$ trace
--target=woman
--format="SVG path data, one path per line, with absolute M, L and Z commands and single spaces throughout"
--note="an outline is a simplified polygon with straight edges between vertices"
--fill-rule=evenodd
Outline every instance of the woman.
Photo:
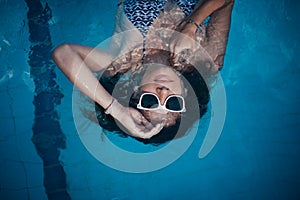
M 120 37 L 116 37 L 111 43 L 111 47 L 108 53 L 100 49 L 93 50 L 93 48 L 77 45 L 65 44 L 57 47 L 53 53 L 53 59 L 73 84 L 99 105 L 99 108 L 105 111 L 105 115 L 100 113 L 102 119 L 114 119 L 118 122 L 120 129 L 132 137 L 139 138 L 144 142 L 159 143 L 172 139 L 178 131 L 162 131 L 162 129 L 169 130 L 173 128 L 178 129 L 178 120 L 186 110 L 186 86 L 178 75 L 178 72 L 197 81 L 200 85 L 204 85 L 201 76 L 197 71 L 204 71 L 208 74 L 212 74 L 222 68 L 230 24 L 230 18 L 234 0 L 209 0 L 197 2 L 193 0 L 155 0 L 151 1 L 141 0 L 126 0 L 119 3 L 115 30 L 115 34 L 122 33 Z M 130 81 L 135 74 L 139 74 L 141 78 L 139 87 L 134 88 L 130 107 L 121 103 L 110 94 L 121 76 L 129 72 L 133 74 Z M 196 93 L 202 102 L 198 104 L 203 115 L 208 100 L 208 88 Z M 203 55 L 203 48 L 208 53 L 213 63 L 205 63 L 194 66 L 190 63 L 197 63 L 197 59 Z M 92 72 L 106 71 L 99 82 Z M 168 136 L 161 139 L 159 135 Z M 160 138 L 155 141 L 150 138 Z M 173 101 L 172 106 L 167 105 Z M 109 88 L 109 84 L 114 86 Z

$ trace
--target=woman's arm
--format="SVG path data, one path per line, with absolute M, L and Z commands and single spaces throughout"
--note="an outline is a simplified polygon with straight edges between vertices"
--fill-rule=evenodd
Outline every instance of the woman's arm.
M 162 124 L 157 124 L 155 127 L 142 116 L 141 113 L 134 109 L 126 108 L 116 101 L 113 101 L 113 98 L 99 82 L 92 72 L 99 71 L 103 69 L 111 63 L 111 57 L 107 54 L 99 49 L 95 49 L 88 47 L 70 44 L 63 44 L 56 48 L 53 53 L 53 59 L 60 69 L 77 88 L 106 110 L 108 109 L 110 114 L 125 128 L 127 133 L 132 136 L 142 138 L 150 138 L 154 135 L 160 132 L 162 128 Z
M 68 44 L 64 44 L 59 46 L 54 50 L 53 55 L 53 59 L 57 65 L 70 81 L 81 91 L 104 108 L 107 108 L 112 101 L 112 97 L 103 87 L 98 81 L 92 72 L 99 71 L 101 70 L 111 62 L 110 56 L 100 50 L 95 50 L 92 48 L 78 45 Z
M 231 22 L 231 17 L 234 1 L 235 0 L 227 0 L 223 6 L 215 11 L 210 15 L 210 20 L 207 27 L 206 32 L 206 42 L 204 45 L 204 47 L 213 59 L 215 63 L 215 64 L 219 66 L 219 71 L 223 66 L 224 58 L 226 50 L 228 39 Z
M 190 18 L 198 24 L 200 24 L 209 16 L 222 7 L 223 7 L 230 3 L 233 3 L 234 0 L 208 0 L 204 1 L 199 1 L 194 10 L 190 15 L 188 18 Z M 191 26 L 190 29 L 191 32 L 195 33 L 197 27 L 195 26 Z
M 177 30 L 195 40 L 195 35 L 197 28 L 196 24 L 200 24 L 210 15 L 210 20 L 207 27 L 206 33 L 206 37 L 204 47 L 208 52 L 219 67 L 221 69 L 226 48 L 231 19 L 231 13 L 234 1 L 235 0 L 208 0 L 204 1 L 199 1 L 194 10 L 179 26 Z M 170 44 L 171 50 L 176 53 L 177 53 L 184 49 L 189 48 L 194 48 L 193 44 L 189 41 L 190 42 L 183 41 L 183 39 L 177 39 Z M 189 23 L 187 19 L 191 19 L 194 23 Z
M 228 5 L 229 4 L 233 4 L 234 0 L 207 0 L 205 1 L 199 1 L 194 10 L 187 18 L 188 19 L 192 19 L 195 23 L 200 25 L 208 16 L 210 16 L 219 9 Z M 191 23 L 187 23 L 185 20 L 184 22 L 180 24 L 180 31 L 194 38 L 197 27 L 197 26 Z

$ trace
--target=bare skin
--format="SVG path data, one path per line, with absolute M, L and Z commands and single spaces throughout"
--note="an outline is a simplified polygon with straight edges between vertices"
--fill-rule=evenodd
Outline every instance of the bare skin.
M 112 102 L 113 98 L 104 88 L 99 82 L 92 72 L 101 70 L 109 62 L 111 58 L 106 54 L 100 50 L 92 52 L 92 48 L 79 46 L 79 45 L 64 44 L 56 48 L 53 54 L 53 59 L 62 71 L 75 86 L 90 98 L 104 108 L 107 108 Z M 145 138 L 149 138 L 158 133 L 163 127 L 161 123 L 154 126 L 144 118 L 143 114 L 132 108 L 123 107 L 120 103 L 116 102 L 111 108 L 110 113 L 127 131 L 128 134 L 135 137 Z M 90 52 L 92 54 L 87 57 Z M 95 62 L 96 59 L 100 62 Z
M 142 79 L 141 84 L 141 88 L 142 92 L 153 93 L 159 97 L 160 102 L 161 106 L 169 96 L 175 94 L 185 96 L 185 88 L 182 88 L 182 82 L 180 78 L 170 67 L 157 65 L 148 66 L 145 74 Z M 164 126 L 169 126 L 175 124 L 177 118 L 181 115 L 178 113 L 172 113 L 165 110 L 157 110 L 153 111 L 143 111 L 143 115 L 153 124 L 160 123 L 164 119 Z
M 102 70 L 111 63 L 112 59 L 107 53 L 99 49 L 95 50 L 94 48 L 79 45 L 69 44 L 63 44 L 56 48 L 53 53 L 53 59 L 57 65 L 73 84 L 90 98 L 105 109 L 109 107 L 113 100 L 113 98 L 99 82 L 92 72 L 94 72 Z M 165 122 L 151 123 L 139 112 L 135 109 L 122 106 L 121 104 L 115 101 L 110 109 L 110 114 L 124 127 L 127 134 L 135 137 L 144 138 L 150 138 L 160 132 L 163 127 Z M 164 81 L 164 78 L 150 81 L 154 82 L 143 88 L 143 90 L 154 92 L 158 95 L 162 103 L 163 103 L 167 96 L 174 94 L 181 94 L 182 89 L 180 81 L 173 77 L 172 81 Z M 196 8 L 189 17 L 191 18 L 199 24 L 208 16 L 215 11 L 223 6 L 228 0 L 208 0 L 201 4 L 199 3 Z M 172 42 L 170 44 L 170 49 L 174 52 L 179 52 L 183 49 L 194 47 L 192 43 L 184 41 L 180 38 L 174 37 Z M 193 24 L 189 23 L 182 23 L 178 30 L 182 33 L 192 38 L 195 38 L 195 31 L 197 27 Z M 153 71 L 151 77 L 156 75 L 169 76 L 170 72 L 167 70 L 158 70 L 157 72 Z M 160 115 L 154 116 L 155 119 L 161 117 Z M 166 78 L 171 80 L 170 77 Z
M 234 0 L 208 0 L 206 1 L 201 1 L 197 4 L 195 10 L 186 18 L 190 18 L 198 24 L 201 24 L 208 16 L 212 17 L 211 21 L 219 21 L 213 26 L 208 26 L 207 45 L 211 46 L 215 46 L 214 40 L 217 39 L 212 35 L 209 34 L 219 29 L 223 32 L 225 38 L 223 46 L 226 48 L 227 38 L 230 26 L 232 7 L 233 9 Z M 195 46 L 195 33 L 197 28 L 198 27 L 191 23 L 183 22 L 178 26 L 176 30 L 180 32 L 193 39 L 191 40 L 186 40 L 182 37 L 176 37 L 179 35 L 175 35 L 170 43 L 169 47 L 172 52 L 178 53 L 185 49 L 193 49 Z M 209 52 L 212 57 L 217 65 L 218 68 L 214 70 L 217 71 L 221 69 L 223 63 L 218 62 L 218 54 L 216 51 L 215 53 Z M 218 14 L 218 18 L 216 17 Z

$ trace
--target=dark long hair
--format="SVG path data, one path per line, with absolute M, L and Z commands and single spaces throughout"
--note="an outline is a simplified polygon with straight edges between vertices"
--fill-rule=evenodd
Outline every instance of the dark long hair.
M 184 64 L 185 66 L 176 67 L 172 62 L 170 53 L 165 51 L 160 50 L 160 51 L 145 58 L 144 63 L 152 63 L 167 64 L 180 73 L 182 77 L 183 85 L 188 88 L 185 100 L 186 102 L 186 112 L 181 114 L 181 116 L 177 119 L 175 124 L 164 128 L 159 133 L 148 139 L 135 138 L 135 139 L 144 143 L 158 145 L 179 137 L 182 137 L 194 123 L 206 113 L 210 97 L 209 92 L 209 88 L 204 77 L 201 74 L 192 64 Z M 139 82 L 143 72 L 137 73 L 130 71 L 127 74 L 133 75 L 128 78 L 123 78 L 127 76 L 122 73 L 116 73 L 113 75 L 106 71 L 99 77 L 99 81 L 107 91 L 115 97 L 121 104 L 135 108 L 141 94 L 139 91 L 134 91 L 134 87 L 138 81 Z M 95 107 L 97 119 L 101 127 L 109 131 L 117 133 L 124 137 L 129 136 L 121 130 L 116 123 L 113 117 L 104 113 L 104 109 L 96 103 Z M 200 112 L 200 114 L 194 112 L 196 111 Z M 190 98 L 194 96 L 197 98 Z

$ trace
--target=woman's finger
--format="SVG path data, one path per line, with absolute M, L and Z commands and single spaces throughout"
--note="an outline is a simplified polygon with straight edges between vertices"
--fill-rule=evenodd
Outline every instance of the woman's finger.
M 145 133 L 141 135 L 142 138 L 147 139 L 148 139 L 159 133 L 163 128 L 164 123 L 163 125 L 163 123 L 160 123 L 156 125 L 155 124 L 154 128 L 153 128 L 148 132 Z
M 134 123 L 138 124 L 136 125 L 141 125 L 142 123 L 142 116 L 138 115 L 136 116 L 132 116 Z
M 153 124 L 146 119 L 146 118 L 142 116 L 141 119 L 141 124 L 148 130 L 150 130 L 154 128 Z
M 169 47 L 169 51 L 170 49 L 171 53 L 175 53 L 175 48 L 176 44 L 174 40 L 174 39 L 170 42 Z
M 141 115 L 139 115 L 135 117 L 133 117 L 133 120 L 136 125 L 146 129 L 149 130 L 153 128 L 153 126 L 144 116 L 140 114 Z

